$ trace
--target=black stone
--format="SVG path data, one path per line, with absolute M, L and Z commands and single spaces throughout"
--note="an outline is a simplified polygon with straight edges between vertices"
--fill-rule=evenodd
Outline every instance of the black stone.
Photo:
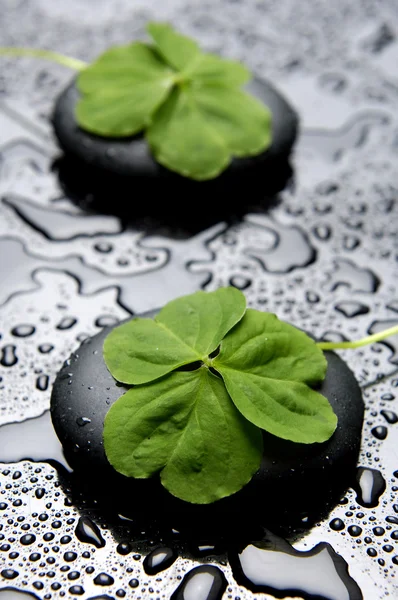
M 75 117 L 75 107 L 80 95 L 74 80 L 61 94 L 57 99 L 53 114 L 53 126 L 60 145 L 65 152 L 74 156 L 88 165 L 99 168 L 114 174 L 129 177 L 133 176 L 158 177 L 165 176 L 165 172 L 151 155 L 150 150 L 144 137 L 140 135 L 129 138 L 107 138 L 87 133 L 77 124 Z M 272 144 L 265 152 L 256 157 L 244 159 L 234 159 L 228 171 L 233 172 L 259 165 L 266 166 L 267 162 L 277 158 L 285 158 L 289 155 L 297 134 L 298 122 L 297 114 L 279 92 L 268 82 L 256 79 L 248 84 L 246 89 L 268 106 L 272 114 Z
M 165 218 L 178 207 L 178 214 L 185 213 L 181 202 L 189 195 L 212 200 L 211 210 L 221 209 L 218 219 L 250 201 L 274 194 L 285 186 L 292 173 L 288 159 L 298 132 L 298 116 L 281 94 L 267 81 L 255 79 L 247 85 L 247 90 L 269 107 L 272 114 L 273 141 L 270 147 L 259 156 L 233 160 L 229 167 L 218 177 L 210 181 L 198 182 L 185 178 L 161 166 L 152 156 L 146 141 L 142 135 L 122 139 L 101 137 L 85 132 L 75 121 L 75 107 L 80 95 L 74 81 L 61 93 L 56 102 L 52 119 L 54 131 L 64 155 L 56 164 L 61 184 L 70 197 L 82 207 L 119 215 L 126 218 L 143 216 L 142 211 L 161 213 L 161 217 Z M 188 214 L 192 217 L 192 205 L 186 202 L 189 206 Z
M 129 479 L 115 472 L 106 459 L 102 438 L 104 418 L 109 408 L 127 389 L 113 379 L 102 358 L 102 344 L 112 327 L 108 327 L 95 336 L 85 341 L 63 366 L 54 383 L 51 401 L 51 412 L 54 428 L 63 446 L 65 455 L 81 485 L 100 492 L 105 503 L 120 503 L 119 513 L 134 512 L 135 517 L 140 510 L 158 518 L 160 513 L 169 514 L 193 528 L 197 525 L 205 532 L 204 522 L 221 527 L 224 522 L 239 512 L 239 523 L 259 519 L 267 525 L 272 519 L 273 531 L 289 523 L 294 527 L 310 525 L 334 506 L 355 479 L 355 470 L 359 451 L 364 409 L 361 391 L 352 373 L 344 361 L 334 352 L 325 352 L 328 363 L 326 378 L 318 390 L 328 398 L 338 418 L 338 426 L 331 439 L 321 444 L 299 444 L 283 440 L 264 432 L 264 454 L 261 467 L 244 489 L 230 497 L 208 506 L 192 505 L 172 497 L 160 484 L 157 478 L 146 480 Z M 79 417 L 90 418 L 90 423 L 81 428 L 77 423 Z M 234 535 L 238 525 L 235 518 Z M 144 314 L 153 317 L 155 312 Z

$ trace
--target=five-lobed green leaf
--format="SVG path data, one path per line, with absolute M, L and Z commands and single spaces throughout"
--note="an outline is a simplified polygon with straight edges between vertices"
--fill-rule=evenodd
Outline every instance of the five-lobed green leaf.
M 77 84 L 82 96 L 77 103 L 76 118 L 80 126 L 91 133 L 107 137 L 125 137 L 145 132 L 148 143 L 158 162 L 182 175 L 198 180 L 215 178 L 228 166 L 232 158 L 255 155 L 267 149 L 271 142 L 271 114 L 268 108 L 240 88 L 252 77 L 246 67 L 236 61 L 223 59 L 212 54 L 203 53 L 196 42 L 176 32 L 170 25 L 163 23 L 150 23 L 147 30 L 155 42 L 153 46 L 138 42 L 108 50 L 79 74 Z
M 327 399 L 311 387 L 323 381 L 326 371 L 326 360 L 314 341 L 303 332 L 280 320 L 273 314 L 247 309 L 244 293 L 230 286 L 210 293 L 199 292 L 171 301 L 152 319 L 134 319 L 112 330 L 104 342 L 104 359 L 111 373 L 117 380 L 134 386 L 112 406 L 106 417 L 104 431 L 104 446 L 107 457 L 116 470 L 128 476 L 146 478 L 158 473 L 164 486 L 174 495 L 189 502 L 209 503 L 234 493 L 246 484 L 260 465 L 262 449 L 262 429 L 276 436 L 299 443 L 322 442 L 330 438 L 336 427 L 337 419 Z M 191 371 L 178 371 L 179 367 L 199 362 L 200 367 L 194 364 Z

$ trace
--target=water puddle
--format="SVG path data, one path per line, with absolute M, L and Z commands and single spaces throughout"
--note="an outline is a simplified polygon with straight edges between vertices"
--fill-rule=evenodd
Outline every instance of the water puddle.
M 242 585 L 257 593 L 268 593 L 279 598 L 297 595 L 304 598 L 320 597 L 329 600 L 359 600 L 363 598 L 362 593 L 355 581 L 349 576 L 347 564 L 341 556 L 337 554 L 328 543 L 320 543 L 311 550 L 303 552 L 296 550 L 280 538 L 268 533 L 266 539 L 261 544 L 249 545 L 232 559 L 234 575 Z

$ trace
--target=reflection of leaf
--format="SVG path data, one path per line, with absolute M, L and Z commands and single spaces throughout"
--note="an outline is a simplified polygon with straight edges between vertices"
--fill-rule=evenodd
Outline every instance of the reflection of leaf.
M 271 144 L 271 112 L 260 102 L 240 89 L 250 78 L 248 70 L 240 63 L 201 52 L 196 42 L 177 33 L 168 24 L 150 23 L 147 29 L 155 42 L 153 46 L 138 42 L 108 50 L 78 75 L 78 88 L 82 95 L 77 105 L 76 117 L 80 126 L 91 133 L 107 137 L 125 137 L 146 131 L 148 141 L 157 160 L 168 168 L 186 176 L 200 180 L 214 178 L 225 169 L 233 158 L 259 154 Z
M 314 341 L 305 334 L 271 314 L 245 308 L 245 296 L 236 288 L 222 288 L 212 293 L 200 292 L 174 300 L 165 306 L 155 319 L 135 319 L 113 330 L 104 341 L 104 357 L 110 372 L 119 381 L 136 385 L 114 404 L 106 417 L 104 433 L 105 451 L 110 462 L 120 473 L 143 479 L 159 472 L 164 486 L 177 497 L 191 502 L 208 503 L 238 491 L 250 478 L 260 464 L 262 429 L 282 438 L 301 443 L 323 442 L 333 434 L 337 420 L 327 399 L 309 387 L 322 382 L 326 372 L 326 360 Z M 200 366 L 188 372 L 174 372 L 178 367 L 198 362 Z
M 209 503 L 238 491 L 247 483 L 260 465 L 262 453 L 262 438 L 260 430 L 244 419 L 236 409 L 226 391 L 221 379 L 212 374 L 207 368 L 203 367 L 195 371 L 174 373 L 153 383 L 132 388 L 113 405 L 106 417 L 104 431 L 104 441 L 107 457 L 116 470 L 125 475 L 140 478 L 148 478 L 159 471 L 163 485 L 174 495 L 191 503 Z

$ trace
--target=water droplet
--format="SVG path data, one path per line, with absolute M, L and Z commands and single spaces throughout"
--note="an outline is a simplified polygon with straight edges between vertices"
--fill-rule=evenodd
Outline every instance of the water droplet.
M 64 545 L 70 543 L 72 538 L 68 535 L 64 535 L 66 536 L 62 536 L 60 540 L 60 543 Z
M 177 557 L 176 553 L 171 549 L 167 547 L 158 547 L 145 557 L 143 562 L 143 566 L 145 571 L 148 575 L 154 575 L 168 568 L 173 564 Z
M 45 488 L 36 488 L 35 493 L 36 498 L 38 499 L 42 499 L 46 493 L 46 492 Z
M 68 590 L 71 595 L 83 595 L 85 592 L 84 588 L 82 586 L 78 585 L 73 585 Z
M 16 354 L 16 346 L 9 344 L 4 346 L 1 350 L 0 355 L 0 364 L 5 367 L 11 367 L 15 365 L 18 361 Z
M 252 280 L 250 278 L 239 275 L 236 275 L 231 277 L 228 284 L 240 290 L 244 290 L 248 288 L 252 284 Z
M 125 542 L 120 542 L 117 546 L 116 550 L 119 554 L 124 555 L 125 555 L 129 554 L 132 550 L 131 546 L 129 543 Z
M 343 239 L 343 248 L 349 251 L 352 251 L 357 248 L 360 244 L 360 240 L 359 238 L 354 236 L 346 235 Z
M 40 581 L 36 581 L 32 583 L 33 587 L 38 590 L 42 590 L 44 588 L 44 584 Z
M 35 328 L 33 325 L 27 324 L 23 324 L 13 328 L 11 331 L 11 334 L 16 337 L 20 337 L 23 338 L 28 337 L 34 334 L 35 332 Z
M 389 424 L 394 424 L 398 422 L 398 415 L 392 411 L 385 410 L 381 410 L 380 412 L 381 414 L 386 420 Z
M 26 546 L 27 545 L 29 545 L 35 542 L 36 538 L 37 537 L 33 534 L 24 534 L 20 539 L 20 543 Z
M 77 425 L 82 426 L 84 426 L 90 423 L 91 423 L 91 419 L 87 417 L 78 417 L 76 420 Z
M 101 586 L 108 586 L 114 584 L 114 578 L 107 574 L 102 572 L 97 575 L 94 579 L 94 584 Z
M 70 329 L 77 323 L 77 319 L 72 317 L 65 317 L 57 324 L 56 328 L 59 330 L 66 330 Z
M 38 349 L 40 353 L 45 354 L 50 353 L 54 348 L 53 344 L 45 343 L 38 346 Z
M 41 554 L 36 552 L 31 554 L 30 553 L 29 559 L 30 561 L 35 562 L 41 559 Z
M 107 327 L 112 327 L 118 324 L 119 323 L 119 319 L 111 315 L 102 315 L 95 320 L 95 325 L 102 328 Z
M 353 487 L 357 494 L 356 501 L 362 506 L 368 508 L 372 508 L 377 506 L 380 498 L 386 488 L 386 483 L 380 471 L 373 469 L 362 467 L 358 467 L 356 473 L 356 480 Z
M 307 291 L 305 295 L 307 302 L 312 303 L 310 304 L 318 303 L 320 300 L 320 296 L 316 293 L 313 291 Z
M 48 388 L 49 383 L 49 379 L 48 375 L 42 374 L 36 380 L 36 388 L 41 391 L 46 391 Z
M 372 435 L 379 440 L 383 440 L 387 439 L 388 431 L 387 427 L 383 426 L 380 425 L 373 428 L 371 430 Z
M 335 260 L 335 269 L 331 276 L 332 281 L 331 290 L 332 292 L 341 286 L 346 287 L 354 292 L 375 293 L 380 285 L 380 279 L 369 269 L 364 268 L 357 266 L 353 261 L 342 259 Z
M 362 531 L 362 529 L 360 526 L 354 525 L 350 525 L 347 529 L 348 533 L 353 537 L 357 537 L 361 535 Z
M 82 542 L 92 544 L 96 546 L 97 548 L 101 548 L 105 546 L 105 541 L 102 537 L 101 533 L 98 526 L 88 517 L 80 517 L 78 523 L 76 527 L 75 533 L 78 539 Z
M 15 579 L 17 576 L 18 578 L 19 573 L 18 571 L 11 569 L 3 569 L 1 572 L 1 576 L 5 579 L 10 580 Z
M 218 567 L 209 565 L 204 565 L 194 568 L 185 575 L 181 583 L 171 596 L 171 600 L 185 600 L 189 599 L 198 600 L 221 600 L 222 597 L 227 587 L 227 581 L 223 572 Z
M 72 562 L 76 560 L 77 558 L 77 553 L 75 552 L 69 551 L 64 553 L 63 557 L 66 562 Z
M 113 246 L 111 243 L 107 242 L 96 242 L 98 243 L 94 244 L 94 248 L 97 252 L 106 254 L 112 252 L 113 248 Z
M 324 241 L 330 239 L 332 232 L 330 226 L 326 225 L 319 225 L 315 227 L 314 227 L 313 231 L 315 235 L 319 240 Z
M 353 318 L 360 315 L 369 313 L 369 307 L 359 302 L 353 301 L 345 301 L 339 303 L 335 305 L 335 310 L 341 313 L 348 318 Z
M 332 529 L 335 531 L 340 531 L 344 529 L 345 527 L 345 523 L 339 518 L 335 518 L 331 520 L 329 524 L 331 529 Z

